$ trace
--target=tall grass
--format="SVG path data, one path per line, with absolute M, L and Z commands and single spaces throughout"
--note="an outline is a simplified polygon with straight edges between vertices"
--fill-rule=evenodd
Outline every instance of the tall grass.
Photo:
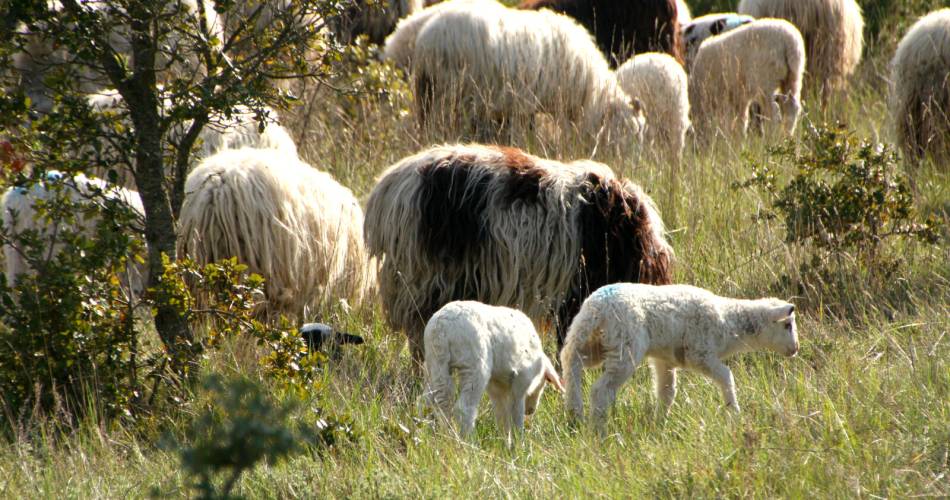
M 937 247 L 907 242 L 889 244 L 888 250 L 903 255 L 904 268 L 895 282 L 872 287 L 844 276 L 848 290 L 833 300 L 848 300 L 854 313 L 837 317 L 818 306 L 800 314 L 801 354 L 792 360 L 766 354 L 749 354 L 732 362 L 743 413 L 735 416 L 724 410 L 718 389 L 701 377 L 685 375 L 669 418 L 656 420 L 648 369 L 642 368 L 622 390 L 605 438 L 566 424 L 559 396 L 548 390 L 522 444 L 509 452 L 490 418 L 480 418 L 473 440 L 460 442 L 450 430 L 438 427 L 416 403 L 421 381 L 409 370 L 403 336 L 389 331 L 378 310 L 334 313 L 334 321 L 369 340 L 330 362 L 296 418 L 315 420 L 308 408 L 320 407 L 351 416 L 360 438 L 357 443 L 256 468 L 241 479 L 236 492 L 249 497 L 620 497 L 753 496 L 758 497 L 949 496 L 950 488 L 950 254 L 946 235 Z M 741 298 L 771 294 L 792 299 L 797 290 L 779 285 L 781 276 L 795 271 L 805 257 L 802 249 L 786 245 L 781 228 L 751 221 L 767 202 L 753 191 L 734 191 L 729 185 L 750 175 L 749 159 L 764 160 L 767 144 L 754 138 L 746 142 L 721 143 L 707 150 L 691 145 L 678 168 L 644 154 L 601 151 L 596 157 L 645 187 L 659 204 L 677 254 L 675 279 Z M 163 432 L 179 436 L 190 415 L 209 402 L 199 397 L 173 416 L 160 416 L 128 426 L 91 421 L 68 433 L 46 425 L 30 435 L 0 442 L 0 497 L 143 497 L 154 491 L 174 497 L 188 494 L 176 452 L 161 446 Z M 419 136 L 404 91 L 374 98 L 351 98 L 312 88 L 304 92 L 304 105 L 291 114 L 305 160 L 331 173 L 365 200 L 378 174 L 396 160 L 442 138 Z M 863 64 L 848 95 L 825 109 L 816 109 L 818 99 L 807 100 L 803 127 L 837 118 L 848 122 L 860 135 L 891 143 L 893 135 L 886 109 L 885 65 L 893 46 L 888 39 Z M 950 172 L 944 164 L 913 169 L 919 209 L 950 223 Z M 204 364 L 207 371 L 258 375 L 254 345 L 238 338 Z M 589 145 L 542 140 L 528 131 L 514 142 L 536 153 L 562 159 L 590 157 Z M 553 337 L 547 336 L 548 352 L 554 352 Z M 883 293 L 897 287 L 901 294 Z

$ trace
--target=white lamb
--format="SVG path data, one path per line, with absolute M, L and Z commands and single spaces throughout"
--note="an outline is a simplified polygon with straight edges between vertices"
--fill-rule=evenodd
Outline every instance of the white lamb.
M 723 133 L 728 137 L 745 134 L 748 128 L 750 107 L 756 105 L 765 119 L 775 125 L 782 123 L 787 134 L 794 133 L 801 111 L 801 91 L 805 60 L 805 47 L 803 39 L 795 26 L 784 20 L 762 19 L 745 25 L 723 34 L 707 39 L 700 47 L 690 72 L 689 90 L 694 124 L 700 137 L 707 138 L 716 133 Z
M 658 148 L 672 154 L 675 159 L 680 159 L 685 143 L 686 134 L 690 126 L 689 111 L 688 78 L 685 71 L 675 58 L 665 53 L 647 53 L 636 55 L 617 69 L 617 77 L 621 87 L 629 96 L 639 99 L 647 118 L 643 141 L 651 148 Z
M 714 13 L 698 17 L 687 23 L 681 23 L 681 30 L 686 51 L 686 67 L 690 68 L 697 52 L 703 41 L 713 36 L 725 33 L 755 20 L 752 16 L 735 13 Z
M 456 404 L 459 432 L 462 437 L 468 436 L 474 428 L 479 403 L 487 389 L 499 428 L 511 439 L 511 431 L 523 432 L 525 415 L 532 415 L 536 409 L 546 383 L 551 383 L 559 391 L 563 392 L 563 386 L 550 360 L 543 352 L 540 339 L 530 319 L 519 311 L 504 307 L 491 306 L 472 301 L 455 301 L 447 304 L 433 315 L 426 326 L 424 334 L 427 389 L 425 396 L 431 406 L 441 411 L 444 416 L 450 416 L 456 393 L 453 372 L 457 374 L 460 389 Z
M 464 126 L 466 118 L 479 130 L 497 131 L 497 124 L 507 127 L 515 123 L 528 124 L 536 113 L 549 113 L 558 120 L 563 131 L 576 125 L 582 133 L 595 137 L 605 131 L 603 139 L 635 142 L 639 138 L 643 122 L 642 110 L 620 88 L 604 57 L 587 30 L 569 17 L 546 10 L 528 11 L 511 9 L 483 8 L 480 1 L 435 13 L 420 31 L 416 39 L 413 58 L 413 76 L 420 121 L 429 123 L 429 113 L 450 120 L 449 128 Z
M 792 357 L 798 352 L 799 344 L 793 304 L 773 298 L 750 300 L 723 298 L 703 289 L 686 285 L 659 286 L 622 283 L 601 287 L 586 299 L 570 327 L 561 358 L 567 392 L 566 404 L 569 413 L 576 418 L 583 417 L 584 407 L 581 390 L 583 367 L 603 364 L 603 373 L 591 390 L 591 414 L 596 425 L 602 425 L 619 389 L 632 375 L 645 356 L 652 359 L 657 397 L 666 411 L 672 402 L 676 391 L 676 370 L 680 367 L 700 371 L 718 384 L 730 409 L 739 411 L 732 373 L 722 360 L 738 353 L 766 349 Z

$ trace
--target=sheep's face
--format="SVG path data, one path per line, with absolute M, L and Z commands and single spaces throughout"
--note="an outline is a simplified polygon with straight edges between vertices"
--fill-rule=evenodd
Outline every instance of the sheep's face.
M 761 343 L 767 348 L 776 352 L 790 357 L 796 355 L 799 349 L 799 342 L 793 304 L 783 303 L 771 309 L 767 318 L 767 323 L 760 335 Z
M 558 392 L 563 393 L 564 389 L 563 383 L 557 373 L 549 359 L 544 356 L 543 363 L 543 374 L 528 391 L 525 403 L 525 414 L 530 415 L 535 412 L 545 387 L 548 383 L 552 384 Z

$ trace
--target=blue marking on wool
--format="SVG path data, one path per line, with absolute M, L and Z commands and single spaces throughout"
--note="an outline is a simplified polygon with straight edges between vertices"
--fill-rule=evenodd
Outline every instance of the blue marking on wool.
M 615 283 L 606 285 L 596 290 L 593 295 L 606 298 L 611 298 L 618 295 L 623 285 L 622 283 Z
M 726 27 L 730 30 L 753 21 L 752 17 L 739 15 L 729 16 L 726 23 Z

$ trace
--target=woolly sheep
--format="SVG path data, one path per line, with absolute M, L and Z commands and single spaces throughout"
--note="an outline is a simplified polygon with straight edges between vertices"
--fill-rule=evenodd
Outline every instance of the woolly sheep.
M 703 289 L 686 285 L 653 286 L 640 284 L 619 283 L 602 287 L 590 295 L 571 324 L 561 358 L 566 386 L 566 406 L 571 417 L 582 418 L 584 411 L 581 389 L 583 368 L 603 364 L 603 372 L 591 390 L 591 415 L 596 426 L 602 425 L 619 389 L 632 375 L 645 356 L 652 359 L 657 397 L 665 411 L 673 401 L 676 390 L 676 370 L 682 368 L 699 371 L 712 379 L 721 389 L 727 405 L 732 410 L 739 412 L 732 373 L 722 360 L 739 353 L 765 349 L 793 357 L 799 348 L 793 304 L 773 298 L 750 300 L 723 298 Z
M 753 17 L 734 13 L 715 13 L 698 17 L 687 23 L 681 25 L 686 55 L 686 67 L 690 68 L 700 45 L 709 37 L 725 33 L 755 20 Z
M 546 383 L 550 383 L 559 391 L 563 392 L 563 386 L 550 360 L 543 352 L 541 341 L 530 319 L 519 311 L 504 307 L 497 307 L 471 301 L 460 301 L 447 304 L 434 314 L 426 326 L 424 332 L 427 396 L 430 406 L 441 411 L 444 416 L 450 415 L 456 394 L 453 372 L 458 375 L 459 394 L 455 403 L 460 434 L 464 439 L 473 431 L 479 403 L 487 389 L 499 429 L 507 435 L 510 443 L 511 432 L 519 433 L 523 432 L 525 416 L 535 412 Z
M 619 87 L 614 76 L 586 30 L 568 17 L 548 11 L 521 11 L 510 9 L 483 9 L 478 2 L 441 11 L 433 15 L 417 35 L 413 59 L 413 79 L 416 90 L 417 108 L 421 123 L 430 124 L 430 113 L 435 105 L 446 108 L 438 116 L 455 120 L 455 125 L 469 113 L 477 133 L 482 136 L 486 130 L 496 132 L 494 124 L 528 123 L 537 112 L 549 113 L 562 123 L 562 129 L 576 123 L 583 132 L 595 137 L 605 129 L 608 143 L 616 136 L 632 142 L 639 136 L 643 122 L 642 113 Z
M 693 111 L 693 122 L 700 137 L 707 139 L 716 132 L 725 133 L 727 137 L 747 133 L 750 109 L 754 104 L 774 125 L 783 124 L 785 133 L 791 134 L 796 127 L 801 110 L 800 94 L 805 60 L 804 41 L 794 26 L 783 20 L 764 18 L 708 39 L 701 45 L 691 69 L 689 82 L 690 104 Z
M 809 81 L 814 83 L 826 99 L 832 91 L 841 90 L 847 86 L 848 79 L 854 72 L 860 62 L 863 49 L 863 34 L 864 24 L 861 9 L 856 0 L 741 0 L 737 12 L 759 18 L 779 18 L 788 20 L 798 28 L 806 43 Z
M 525 0 L 519 5 L 519 9 L 547 9 L 570 16 L 587 29 L 594 37 L 598 46 L 612 67 L 618 66 L 635 54 L 653 51 L 666 52 L 682 63 L 683 57 L 683 48 L 679 25 L 678 0 Z
M 57 236 L 67 229 L 80 232 L 87 237 L 93 237 L 100 218 L 83 213 L 76 216 L 76 226 L 68 226 L 61 222 L 55 222 L 37 212 L 35 206 L 37 202 L 53 199 L 58 189 L 63 189 L 70 203 L 102 205 L 106 200 L 116 200 L 124 204 L 140 217 L 144 217 L 144 210 L 140 197 L 136 192 L 112 186 L 101 180 L 80 174 L 73 177 L 66 177 L 61 172 L 49 171 L 45 182 L 25 187 L 12 187 L 7 189 L 0 202 L 2 206 L 3 229 L 7 238 L 13 238 L 27 231 L 35 231 L 49 249 L 48 257 L 52 258 L 64 249 Z M 19 276 L 33 271 L 22 250 L 10 241 L 3 248 L 6 277 L 8 284 L 14 284 Z M 146 271 L 144 266 L 130 263 L 123 280 L 133 294 L 144 290 Z M 52 188 L 51 184 L 61 184 L 61 188 Z
M 630 96 L 639 100 L 647 118 L 644 134 L 644 143 L 649 147 L 656 148 L 672 154 L 678 160 L 681 156 L 685 143 L 686 134 L 690 126 L 689 111 L 688 78 L 682 66 L 672 57 L 664 53 L 647 53 L 638 55 L 625 63 L 617 70 L 617 78 L 622 89 Z
M 461 6 L 465 7 L 474 4 L 483 9 L 505 9 L 503 5 L 494 0 L 446 0 L 448 1 L 433 4 L 400 20 L 395 29 L 386 39 L 383 54 L 385 60 L 392 61 L 395 66 L 407 72 L 410 68 L 417 36 L 419 32 L 434 15 L 440 12 Z
M 365 234 L 368 249 L 381 263 L 379 275 L 382 302 L 389 324 L 407 334 L 414 360 L 422 361 L 422 332 L 426 320 L 443 305 L 455 300 L 469 300 L 521 309 L 540 326 L 556 321 L 559 343 L 570 320 L 590 291 L 604 284 L 623 281 L 670 283 L 673 252 L 665 239 L 663 223 L 651 198 L 632 182 L 616 178 L 608 166 L 592 161 L 563 162 L 538 158 L 512 148 L 476 145 L 446 145 L 430 148 L 400 161 L 382 173 L 366 204 Z
M 914 24 L 901 41 L 891 63 L 891 109 L 897 128 L 898 141 L 907 157 L 916 160 L 929 154 L 936 161 L 945 165 L 950 161 L 950 9 L 942 9 L 924 16 Z
M 248 271 L 262 276 L 265 280 L 266 314 L 278 313 L 299 318 L 307 312 L 337 298 L 360 302 L 368 297 L 374 284 L 361 233 L 363 214 L 353 194 L 326 174 L 280 150 L 245 149 L 221 151 L 205 160 L 187 177 L 179 222 L 179 253 L 203 264 L 233 257 L 248 266 Z

